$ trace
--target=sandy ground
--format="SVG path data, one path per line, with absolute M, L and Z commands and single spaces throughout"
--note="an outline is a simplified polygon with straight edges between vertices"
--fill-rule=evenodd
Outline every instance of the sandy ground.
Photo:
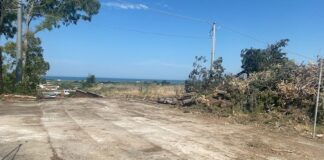
M 10 151 L 15 150 L 6 159 L 15 156 L 15 159 L 42 160 L 50 159 L 54 160 L 67 159 L 76 160 L 91 159 L 95 160 L 120 159 L 220 159 L 303 159 L 324 159 L 324 144 L 313 140 L 297 136 L 285 136 L 259 129 L 253 126 L 230 124 L 220 120 L 211 120 L 163 106 L 113 99 L 67 99 L 54 101 L 36 102 L 22 102 L 18 103 L 0 102 L 0 159 L 4 158 Z M 18 144 L 22 144 L 18 151 L 17 151 Z

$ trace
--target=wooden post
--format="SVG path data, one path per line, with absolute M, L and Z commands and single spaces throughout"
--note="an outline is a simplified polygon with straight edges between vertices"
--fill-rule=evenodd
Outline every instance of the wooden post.
M 315 111 L 314 122 L 313 134 L 313 138 L 315 138 L 316 134 L 316 128 L 317 116 L 319 103 L 320 91 L 321 86 L 322 72 L 322 59 L 318 59 L 320 60 L 320 66 L 319 77 L 318 88 L 317 92 L 316 105 Z

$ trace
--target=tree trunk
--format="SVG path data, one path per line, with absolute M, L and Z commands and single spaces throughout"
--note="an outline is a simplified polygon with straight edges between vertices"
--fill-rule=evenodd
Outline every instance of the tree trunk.
M 22 79 L 24 80 L 26 77 L 26 73 L 25 68 L 26 70 L 26 65 L 28 54 L 27 56 L 28 52 L 28 39 L 27 41 L 28 35 L 27 36 L 28 32 L 28 29 L 25 34 L 25 36 L 23 44 L 24 45 L 23 52 L 23 59 L 22 63 L 23 71 Z
M 0 46 L 0 94 L 2 94 L 4 89 L 3 78 L 3 58 L 2 53 L 2 49 Z
M 24 70 L 25 70 L 26 66 L 28 50 L 28 40 L 29 32 L 29 28 L 30 20 L 28 15 L 26 18 L 27 22 L 26 23 L 26 30 L 24 35 L 23 46 L 23 58 L 22 65 Z M 25 79 L 25 74 L 23 74 L 23 77 L 21 78 Z M 24 73 L 26 72 L 22 72 Z
M 27 59 L 29 45 L 28 42 L 28 38 L 30 34 L 30 25 L 31 19 L 30 21 L 30 16 L 27 16 L 26 19 L 27 20 L 26 25 L 26 30 L 24 34 L 24 38 L 23 45 L 24 45 L 23 52 L 23 67 L 25 68 L 26 63 Z
M 34 5 L 35 1 L 29 1 L 28 4 L 31 3 L 29 8 L 27 12 L 26 10 L 26 16 L 25 18 L 26 22 L 25 35 L 23 43 L 24 47 L 23 52 L 23 63 L 22 61 L 23 69 L 27 68 L 26 67 L 26 65 L 28 57 L 28 53 L 29 45 L 28 38 L 31 33 L 30 29 L 30 25 L 33 18 L 33 12 L 32 14 L 34 7 Z M 23 74 L 23 79 L 25 79 L 25 74 Z

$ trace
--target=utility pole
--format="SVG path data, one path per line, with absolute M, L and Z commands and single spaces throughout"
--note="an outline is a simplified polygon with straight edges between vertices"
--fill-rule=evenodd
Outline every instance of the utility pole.
M 210 70 L 213 70 L 213 66 L 215 53 L 216 43 L 216 23 L 214 22 L 212 26 L 211 35 L 212 39 L 212 43 L 211 56 L 211 63 Z
M 315 112 L 314 123 L 313 138 L 315 138 L 316 134 L 316 124 L 317 120 L 318 108 L 319 104 L 320 90 L 321 86 L 322 74 L 322 68 L 323 64 L 322 63 L 322 59 L 320 58 L 319 57 L 320 65 L 319 79 L 318 86 L 317 94 L 316 105 Z
M 16 41 L 17 48 L 16 52 L 17 51 L 16 55 L 17 59 L 16 74 L 16 81 L 17 83 L 21 81 L 22 79 L 22 2 L 21 0 L 17 0 L 18 4 L 17 11 L 17 43 Z

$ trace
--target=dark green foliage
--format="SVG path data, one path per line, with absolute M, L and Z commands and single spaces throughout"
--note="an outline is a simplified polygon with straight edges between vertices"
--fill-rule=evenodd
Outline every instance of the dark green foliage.
M 264 66 L 265 60 L 264 56 L 265 56 L 262 51 L 263 50 L 258 49 L 254 49 L 253 48 L 249 49 L 245 49 L 241 51 L 242 62 L 242 66 L 243 72 L 249 74 L 255 72 L 261 71 L 265 68 Z
M 242 67 L 243 71 L 240 73 L 246 73 L 250 77 L 252 73 L 255 73 L 252 78 L 248 79 L 249 81 L 245 90 L 242 94 L 245 96 L 234 96 L 237 100 L 241 101 L 239 103 L 245 111 L 255 112 L 268 111 L 276 107 L 286 107 L 285 100 L 282 99 L 278 91 L 278 84 L 282 82 L 291 82 L 294 80 L 292 76 L 298 68 L 298 67 L 295 63 L 291 61 L 286 57 L 286 53 L 282 52 L 282 48 L 286 46 L 289 40 L 285 39 L 273 44 L 269 45 L 266 49 L 257 49 L 251 48 L 242 50 L 241 56 L 242 58 Z M 235 97 L 241 97 L 239 99 Z
M 96 83 L 96 80 L 95 75 L 89 75 L 86 79 L 86 83 L 92 84 Z
M 4 93 L 14 93 L 15 91 L 15 86 L 16 88 L 15 81 L 15 73 L 7 73 L 5 74 L 4 75 Z
M 9 93 L 14 93 L 12 92 L 27 94 L 34 94 L 36 93 L 37 85 L 42 81 L 43 77 L 49 69 L 49 63 L 44 60 L 43 53 L 43 49 L 41 46 L 41 42 L 40 38 L 36 38 L 34 34 L 29 34 L 27 38 L 28 38 L 29 44 L 28 50 L 28 54 L 26 58 L 26 66 L 24 67 L 23 76 L 23 81 L 16 85 L 14 80 L 15 78 L 14 72 L 15 73 L 13 69 L 7 70 L 6 71 L 5 76 L 5 80 L 6 92 Z M 16 66 L 16 60 L 14 56 L 15 54 L 16 47 L 15 43 L 11 42 L 8 42 L 5 47 L 5 52 L 9 55 L 14 59 L 11 63 L 6 65 Z
M 166 80 L 162 80 L 160 84 L 163 85 L 170 85 L 172 83 Z
M 6 47 L 2 48 L 3 59 L 2 59 L 4 63 L 3 62 L 2 67 L 3 75 L 2 73 L 3 81 L 3 93 L 12 93 L 14 92 L 15 84 L 15 73 L 12 71 L 14 71 L 15 63 L 14 55 L 10 54 L 7 49 L 11 47 L 10 45 L 10 47 L 6 45 L 4 46 Z
M 38 1 L 34 2 L 35 0 L 29 0 L 32 2 L 27 3 L 28 9 L 34 11 L 32 12 L 37 14 L 31 14 L 31 16 L 35 17 L 45 17 L 44 21 L 41 22 L 36 28 L 36 32 L 40 31 L 44 29 L 52 30 L 54 28 L 59 28 L 61 25 L 66 26 L 72 24 L 76 24 L 80 20 L 91 21 L 92 16 L 98 14 L 100 7 L 100 1 L 96 0 L 67 0 L 61 1 L 63 0 Z M 35 7 L 30 7 L 33 2 Z
M 95 75 L 88 75 L 88 76 L 85 81 L 85 82 L 82 83 L 82 88 L 92 87 L 96 82 L 96 80 Z
M 246 49 L 242 50 L 241 54 L 242 60 L 242 69 L 243 69 L 242 73 L 250 74 L 256 72 L 264 71 L 274 66 L 281 65 L 287 61 L 289 59 L 286 57 L 286 53 L 282 52 L 282 48 L 286 46 L 287 45 L 289 41 L 288 39 L 283 39 L 285 40 L 281 40 L 275 44 L 273 44 L 269 45 L 266 49 L 253 49 L 255 48 Z
M 37 85 L 42 81 L 42 77 L 46 75 L 46 73 L 49 69 L 49 63 L 44 60 L 43 53 L 43 49 L 41 46 L 41 42 L 40 38 L 34 37 L 33 33 L 28 35 L 28 37 L 29 45 L 27 53 L 28 53 L 26 59 L 26 65 L 24 69 L 23 76 L 23 80 L 20 85 L 21 85 L 25 93 L 34 93 L 36 90 Z
M 1 38 L 3 35 L 6 39 L 14 37 L 14 36 L 16 32 L 16 28 L 14 25 L 14 21 L 16 20 L 16 16 L 15 12 L 11 12 L 16 8 L 16 2 L 12 0 L 0 0 L 0 34 Z
M 318 121 L 316 121 L 320 124 L 324 124 L 324 99 L 322 98 L 321 102 L 321 106 L 319 106 L 318 113 Z M 314 107 L 313 111 L 316 109 Z M 310 113 L 314 114 L 314 112 L 312 112 Z
M 3 38 L 7 39 L 12 38 L 13 38 L 16 32 L 16 27 L 14 26 L 14 22 L 16 18 L 16 14 L 12 12 L 12 9 L 15 9 L 16 4 L 15 1 L 9 0 L 0 0 L 0 39 Z M 5 88 L 4 79 L 4 73 L 3 62 L 4 58 L 3 53 L 3 48 L 4 47 L 0 46 L 0 94 L 4 92 L 4 86 Z

